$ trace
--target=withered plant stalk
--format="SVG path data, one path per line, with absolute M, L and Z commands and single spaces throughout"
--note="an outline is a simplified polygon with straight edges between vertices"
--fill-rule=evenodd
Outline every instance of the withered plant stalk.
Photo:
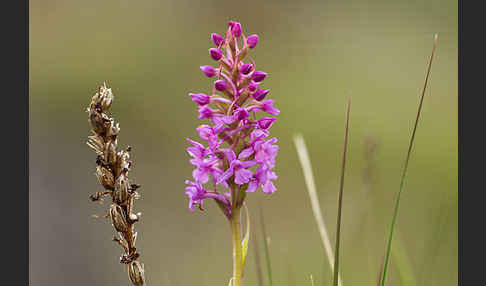
M 109 117 L 107 113 L 113 101 L 113 95 L 111 90 L 104 84 L 92 98 L 91 102 L 87 110 L 92 128 L 92 134 L 89 138 L 87 144 L 94 150 L 97 155 L 96 162 L 96 175 L 100 184 L 106 189 L 102 192 L 98 192 L 90 196 L 91 201 L 102 201 L 105 196 L 111 197 L 111 205 L 108 214 L 103 217 L 110 218 L 113 226 L 118 234 L 112 240 L 116 242 L 123 248 L 124 252 L 120 258 L 120 263 L 127 265 L 129 279 L 136 286 L 145 286 L 144 266 L 137 260 L 140 255 L 137 251 L 135 245 L 137 234 L 134 230 L 134 224 L 140 219 L 141 213 L 132 214 L 134 199 L 140 198 L 137 190 L 141 185 L 130 183 L 128 176 L 132 163 L 129 159 L 130 155 L 131 147 L 128 147 L 124 150 L 117 151 L 117 138 L 120 131 L 119 124 L 115 124 L 114 119 Z

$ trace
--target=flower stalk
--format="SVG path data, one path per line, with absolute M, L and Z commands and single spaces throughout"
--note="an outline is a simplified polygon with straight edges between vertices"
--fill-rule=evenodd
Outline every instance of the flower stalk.
M 243 264 L 242 250 L 241 235 L 241 208 L 235 208 L 231 217 L 230 222 L 232 235 L 233 249 L 233 286 L 242 286 L 242 277 L 244 265 Z

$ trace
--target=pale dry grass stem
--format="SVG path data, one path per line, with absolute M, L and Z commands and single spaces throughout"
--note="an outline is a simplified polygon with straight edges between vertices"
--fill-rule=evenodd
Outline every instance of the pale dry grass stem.
M 318 197 L 310 160 L 303 136 L 299 134 L 294 135 L 294 143 L 296 147 L 298 156 L 302 167 L 303 173 L 309 196 L 314 217 L 316 221 L 325 252 L 330 266 L 331 272 L 335 271 L 334 270 L 334 256 L 328 233 L 322 213 Z M 339 286 L 342 286 L 342 281 L 339 274 Z
M 89 138 L 87 144 L 94 150 L 97 155 L 96 162 L 96 175 L 100 184 L 106 189 L 102 192 L 98 192 L 90 196 L 91 201 L 102 201 L 104 196 L 109 196 L 111 200 L 109 211 L 105 218 L 110 218 L 113 226 L 118 235 L 112 239 L 123 248 L 124 252 L 120 258 L 120 263 L 127 264 L 129 280 L 136 286 L 145 286 L 144 265 L 137 260 L 140 255 L 137 251 L 135 245 L 137 234 L 134 229 L 134 224 L 140 219 L 141 213 L 132 213 L 133 209 L 134 199 L 140 198 L 137 190 L 141 186 L 136 184 L 130 183 L 128 176 L 132 164 L 129 153 L 132 147 L 128 147 L 124 150 L 117 150 L 117 138 L 120 131 L 119 125 L 115 123 L 114 119 L 109 117 L 107 113 L 113 101 L 113 95 L 111 89 L 104 84 L 92 98 L 89 106 L 87 109 L 89 120 L 92 126 L 92 134 Z

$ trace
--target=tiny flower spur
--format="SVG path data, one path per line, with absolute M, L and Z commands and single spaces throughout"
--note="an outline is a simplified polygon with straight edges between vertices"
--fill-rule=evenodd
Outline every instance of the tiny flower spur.
M 193 212 L 197 206 L 201 211 L 204 200 L 210 198 L 216 201 L 231 225 L 233 241 L 233 273 L 232 280 L 233 286 L 241 286 L 248 241 L 249 224 L 247 211 L 247 232 L 242 243 L 241 232 L 241 211 L 247 192 L 254 192 L 259 189 L 268 194 L 275 192 L 276 188 L 273 182 L 277 177 L 273 170 L 275 166 L 275 158 L 278 152 L 277 138 L 270 138 L 270 130 L 276 119 L 267 115 L 277 116 L 280 111 L 274 107 L 274 101 L 266 98 L 271 92 L 267 89 L 261 89 L 260 86 L 267 77 L 267 73 L 257 69 L 253 59 L 247 60 L 249 49 L 254 49 L 260 41 L 258 35 L 244 36 L 240 22 L 229 21 L 227 31 L 224 37 L 216 33 L 211 33 L 211 40 L 215 46 L 209 49 L 209 57 L 217 63 L 216 67 L 209 65 L 200 66 L 201 70 L 206 77 L 215 78 L 210 95 L 202 93 L 189 93 L 189 98 L 197 104 L 199 114 L 198 119 L 209 120 L 209 124 L 200 125 L 196 130 L 200 138 L 205 144 L 186 138 L 191 145 L 186 149 L 191 157 L 190 162 L 195 168 L 192 174 L 193 180 L 186 180 L 185 194 L 189 197 L 189 209 Z

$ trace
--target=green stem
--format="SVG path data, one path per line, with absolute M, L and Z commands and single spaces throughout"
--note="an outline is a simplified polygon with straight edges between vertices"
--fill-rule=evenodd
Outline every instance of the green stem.
M 238 207 L 233 209 L 231 219 L 230 219 L 232 235 L 233 247 L 233 281 L 232 286 L 242 286 L 242 275 L 243 271 L 242 256 L 241 233 L 241 209 L 242 208 Z

